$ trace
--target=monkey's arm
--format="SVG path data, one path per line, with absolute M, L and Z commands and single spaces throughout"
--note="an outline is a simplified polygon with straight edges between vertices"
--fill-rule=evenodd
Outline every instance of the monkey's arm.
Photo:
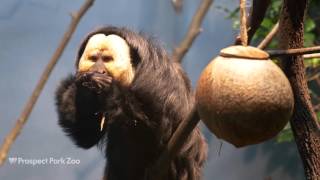
M 78 146 L 85 148 L 89 148 L 98 143 L 98 142 L 105 132 L 105 130 L 100 131 L 100 125 L 103 114 L 102 113 L 102 106 L 97 95 L 94 91 L 91 91 L 87 88 L 81 86 L 81 83 L 79 86 L 79 81 L 78 75 L 74 76 L 70 76 L 64 80 L 58 88 L 56 95 L 56 102 L 59 119 L 59 124 Z

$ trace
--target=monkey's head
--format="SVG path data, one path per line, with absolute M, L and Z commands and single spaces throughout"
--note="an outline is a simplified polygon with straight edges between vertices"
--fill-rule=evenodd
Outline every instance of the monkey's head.
M 120 35 L 112 34 L 107 35 L 102 33 L 97 33 L 88 37 L 85 43 L 82 48 L 83 53 L 79 54 L 77 66 L 78 73 L 92 72 L 105 73 L 109 75 L 124 86 L 129 86 L 132 82 L 134 78 L 135 71 L 132 63 L 130 52 L 130 48 L 126 40 L 119 36 Z
M 79 49 L 76 61 L 76 68 L 79 73 L 93 72 L 104 73 L 112 77 L 112 80 L 118 82 L 115 83 L 130 88 L 131 92 L 135 92 L 135 96 L 160 102 L 162 97 L 167 97 L 168 87 L 172 89 L 179 88 L 173 86 L 171 81 L 167 80 L 179 78 L 176 73 L 182 71 L 176 64 L 171 62 L 164 48 L 153 38 L 143 33 L 137 33 L 126 28 L 106 26 L 97 29 L 87 35 L 81 44 Z M 150 98 L 144 98 L 149 94 L 150 94 Z M 162 90 L 166 88 L 166 92 Z

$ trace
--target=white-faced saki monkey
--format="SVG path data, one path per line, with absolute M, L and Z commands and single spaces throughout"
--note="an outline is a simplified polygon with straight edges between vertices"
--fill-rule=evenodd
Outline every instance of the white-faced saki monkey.
M 141 180 L 146 179 L 147 170 L 153 166 L 181 121 L 185 120 L 192 110 L 195 103 L 194 97 L 189 80 L 178 63 L 172 61 L 161 46 L 152 39 L 124 28 L 110 27 L 103 27 L 89 34 L 81 44 L 76 62 L 76 73 L 66 78 L 58 88 L 56 95 L 56 102 L 60 125 L 77 146 L 88 149 L 97 144 L 104 147 L 107 161 L 104 178 L 110 180 Z M 200 131 L 196 128 L 185 143 L 182 149 L 175 157 L 170 165 L 168 176 L 165 180 L 197 180 L 201 179 L 201 173 L 207 154 L 207 145 Z

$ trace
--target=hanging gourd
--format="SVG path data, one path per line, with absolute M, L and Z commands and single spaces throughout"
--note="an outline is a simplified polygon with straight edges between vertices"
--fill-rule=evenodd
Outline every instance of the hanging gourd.
M 232 46 L 221 50 L 220 55 L 211 61 L 209 65 L 203 71 L 198 82 L 196 90 L 196 96 L 199 114 L 201 118 L 206 125 L 217 137 L 225 140 L 231 143 L 237 147 L 259 143 L 269 139 L 275 136 L 284 128 L 291 116 L 293 111 L 294 100 L 292 90 L 289 81 L 279 67 L 270 60 L 268 54 L 260 49 L 248 46 Z

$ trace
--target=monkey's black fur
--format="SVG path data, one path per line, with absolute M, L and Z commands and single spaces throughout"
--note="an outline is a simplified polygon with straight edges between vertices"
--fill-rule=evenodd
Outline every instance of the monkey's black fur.
M 95 72 L 79 73 L 64 80 L 59 87 L 56 94 L 56 101 L 60 125 L 79 147 L 90 148 L 99 142 L 106 143 L 106 156 L 108 161 L 105 174 L 107 180 L 141 180 L 145 178 L 146 170 L 152 167 L 180 122 L 186 119 L 194 105 L 194 98 L 189 81 L 179 65 L 171 61 L 164 50 L 151 39 L 124 28 L 106 27 L 97 30 L 88 35 L 80 47 L 76 64 L 77 65 L 88 41 L 91 36 L 98 33 L 108 34 L 115 34 L 125 39 L 130 47 L 130 53 L 135 72 L 134 80 L 129 87 L 123 87 L 116 80 L 101 82 L 95 80 L 97 76 L 103 77 Z M 206 158 L 207 146 L 197 127 L 190 136 L 182 149 L 172 162 L 166 180 L 199 180 L 201 176 L 201 170 Z M 91 87 L 84 86 L 84 82 L 103 85 L 102 93 Z M 106 124 L 104 129 L 100 132 L 100 123 L 105 111 Z M 112 78 L 106 74 L 104 77 Z

